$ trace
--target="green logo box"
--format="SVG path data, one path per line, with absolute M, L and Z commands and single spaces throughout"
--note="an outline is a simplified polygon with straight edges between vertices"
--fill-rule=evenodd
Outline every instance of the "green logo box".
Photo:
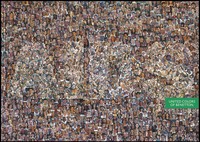
M 188 108 L 199 108 L 199 98 L 165 98 L 165 107 L 166 109 L 177 108 L 177 109 L 180 108 L 185 108 L 183 109 Z

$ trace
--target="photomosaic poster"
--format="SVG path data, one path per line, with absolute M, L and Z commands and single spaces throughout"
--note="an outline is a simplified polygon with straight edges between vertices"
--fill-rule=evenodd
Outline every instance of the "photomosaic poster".
M 120 1 L 33 1 L 1 1 L 1 40 L 1 141 L 57 140 L 66 141 L 199 141 L 199 32 L 199 2 L 190 1 Z

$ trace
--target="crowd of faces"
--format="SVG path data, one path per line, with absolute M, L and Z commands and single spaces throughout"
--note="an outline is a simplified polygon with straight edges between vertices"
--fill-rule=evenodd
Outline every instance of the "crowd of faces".
M 52 140 L 75 141 L 82 140 L 97 141 L 124 141 L 199 141 L 199 109 L 166 109 L 164 99 L 168 97 L 198 97 L 199 89 L 199 2 L 191 1 L 123 1 L 99 1 L 95 2 L 77 1 L 1 1 L 1 8 L 1 82 L 1 139 L 5 141 L 21 140 L 25 141 L 34 140 Z

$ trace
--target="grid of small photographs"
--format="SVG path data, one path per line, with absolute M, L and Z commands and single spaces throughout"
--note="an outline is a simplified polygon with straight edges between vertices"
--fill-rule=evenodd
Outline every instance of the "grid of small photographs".
M 1 1 L 1 109 L 1 141 L 12 141 L 58 140 L 67 141 L 144 141 L 199 141 L 199 109 L 164 109 L 164 101 L 165 97 L 198 97 L 199 91 L 199 1 L 95 1 Z

